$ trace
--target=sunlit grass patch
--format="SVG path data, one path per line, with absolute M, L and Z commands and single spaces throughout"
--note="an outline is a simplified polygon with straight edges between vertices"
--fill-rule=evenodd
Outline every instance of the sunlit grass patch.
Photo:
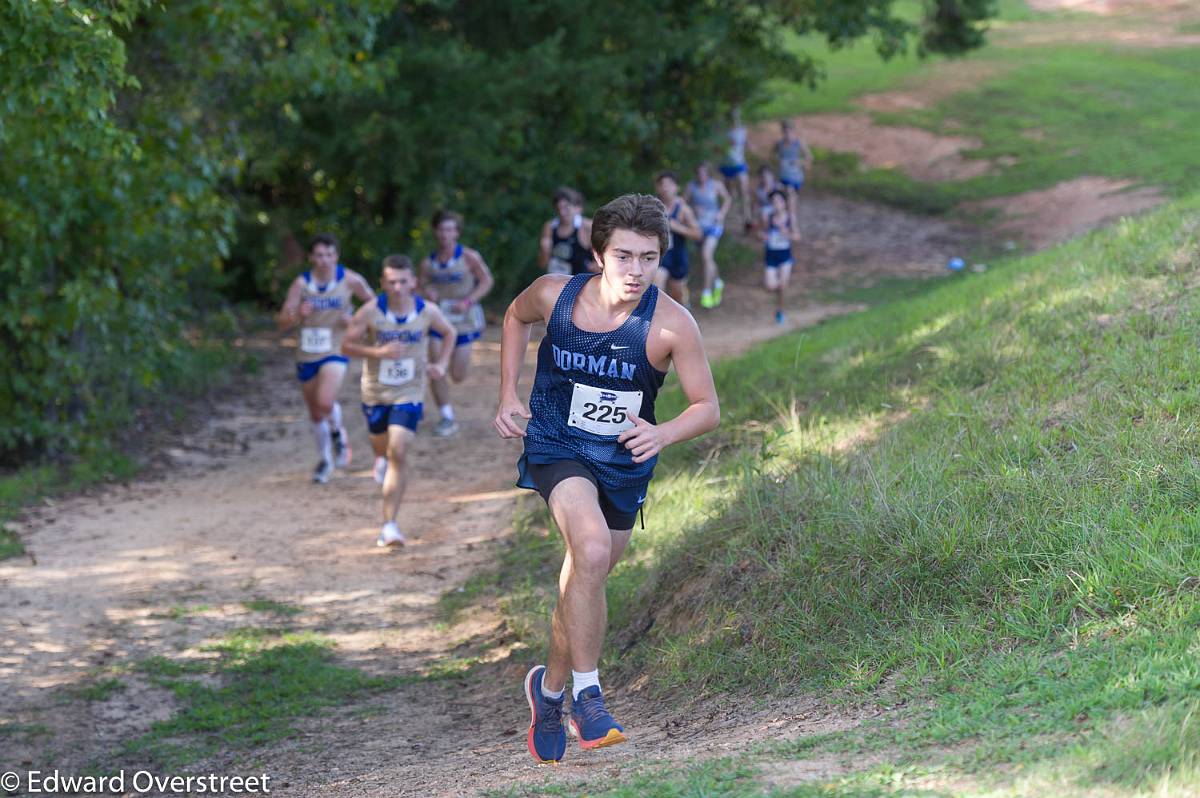
M 154 683 L 172 691 L 183 707 L 171 720 L 155 722 L 148 733 L 125 744 L 122 755 L 147 757 L 160 764 L 178 766 L 222 750 L 253 747 L 295 734 L 294 719 L 316 714 L 325 708 L 399 686 L 400 679 L 371 676 L 334 662 L 332 643 L 315 635 L 268 629 L 240 629 L 202 648 L 211 658 L 177 662 L 160 657 L 144 661 L 137 669 L 151 676 Z

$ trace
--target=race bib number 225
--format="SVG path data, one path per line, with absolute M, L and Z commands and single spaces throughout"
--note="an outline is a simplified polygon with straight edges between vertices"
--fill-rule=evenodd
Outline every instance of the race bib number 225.
M 576 381 L 573 390 L 568 425 L 597 435 L 612 436 L 635 426 L 629 416 L 640 411 L 642 400 L 642 391 L 621 391 L 596 388 Z

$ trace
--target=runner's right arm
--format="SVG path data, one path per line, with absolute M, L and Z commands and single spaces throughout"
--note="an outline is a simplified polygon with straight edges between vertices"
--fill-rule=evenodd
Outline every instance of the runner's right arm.
M 290 286 L 284 302 L 280 310 L 276 315 L 276 323 L 279 330 L 286 330 L 298 324 L 312 311 L 307 302 L 302 302 L 303 281 L 298 276 Z
M 352 318 L 342 341 L 342 354 L 351 357 L 369 358 L 380 359 L 388 356 L 388 346 L 371 346 L 364 342 L 369 325 L 368 319 L 373 311 L 373 305 L 369 303 L 361 306 Z
M 433 285 L 430 258 L 426 258 L 421 261 L 419 272 L 419 289 L 423 297 L 435 304 L 439 301 L 437 288 Z
M 500 436 L 506 439 L 523 437 L 525 433 L 513 420 L 513 415 L 530 420 L 531 414 L 518 397 L 517 387 L 533 324 L 548 320 L 559 295 L 569 278 L 562 275 L 547 275 L 537 279 L 512 301 L 504 316 L 501 340 L 501 380 L 498 411 L 492 424 Z
M 457 331 L 450 323 L 437 305 L 431 303 L 427 305 L 431 316 L 430 329 L 437 332 L 444 341 L 454 341 L 457 336 Z M 455 346 L 441 346 L 437 360 L 429 364 L 428 374 L 434 379 L 442 379 L 448 374 L 451 359 L 455 350 Z

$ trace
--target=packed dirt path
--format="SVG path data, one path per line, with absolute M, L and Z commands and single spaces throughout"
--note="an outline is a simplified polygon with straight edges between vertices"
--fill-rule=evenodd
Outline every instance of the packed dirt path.
M 296 386 L 287 336 L 263 335 L 244 343 L 257 352 L 265 367 L 213 405 L 212 414 L 163 450 L 142 478 L 32 508 L 18 527 L 29 555 L 0 562 L 0 747 L 5 765 L 76 772 L 143 764 L 123 761 L 117 747 L 179 709 L 173 696 L 128 667 L 155 655 L 178 661 L 205 656 L 201 645 L 239 628 L 285 626 L 333 640 L 338 663 L 374 674 L 417 675 L 441 660 L 487 650 L 483 677 L 414 683 L 297 721 L 298 735 L 254 750 L 241 749 L 187 766 L 186 773 L 268 772 L 279 794 L 323 796 L 469 795 L 514 784 L 618 776 L 649 760 L 686 758 L 766 739 L 843 728 L 858 721 L 807 699 L 745 713 L 718 702 L 668 708 L 615 694 L 616 711 L 634 733 L 632 743 L 590 757 L 574 755 L 560 768 L 536 768 L 524 750 L 528 714 L 519 688 L 525 671 L 542 653 L 519 649 L 497 615 L 479 610 L 449 629 L 438 622 L 437 600 L 495 557 L 497 541 L 509 534 L 519 491 L 513 488 L 519 443 L 500 441 L 490 428 L 498 382 L 498 333 L 494 325 L 475 351 L 472 374 L 453 394 L 462 432 L 447 441 L 431 436 L 428 421 L 416 440 L 401 525 L 411 541 L 402 551 L 375 548 L 379 502 L 358 401 L 358 364 L 351 365 L 341 396 L 354 447 L 353 466 L 322 487 L 311 483 L 312 436 Z M 874 206 L 811 194 L 805 198 L 806 283 L 867 282 L 888 276 L 926 276 L 974 237 L 972 231 Z M 797 290 L 786 328 L 776 325 L 755 267 L 729 279 L 724 306 L 699 316 L 711 356 L 719 357 L 856 307 L 805 299 Z M 117 671 L 125 687 L 99 700 L 81 699 L 77 690 Z M 279 619 L 254 601 L 295 606 L 300 614 Z M 535 348 L 530 346 L 522 386 L 528 391 Z M 838 763 L 814 763 L 815 772 L 836 772 Z

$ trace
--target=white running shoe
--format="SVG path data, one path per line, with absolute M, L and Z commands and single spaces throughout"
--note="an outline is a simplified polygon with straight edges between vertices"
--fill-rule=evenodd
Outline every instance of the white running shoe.
M 324 484 L 328 482 L 333 472 L 333 467 L 331 463 L 325 459 L 319 462 L 314 470 L 312 479 L 314 483 Z
M 352 457 L 352 451 L 348 441 L 348 437 L 346 432 L 343 428 L 332 436 L 332 441 L 335 454 L 335 463 L 338 468 L 346 468 L 350 465 Z
M 383 526 L 376 543 L 377 547 L 388 547 L 394 545 L 404 546 L 406 540 L 395 522 L 387 522 Z
M 433 431 L 434 435 L 441 437 L 448 437 L 457 433 L 459 429 L 458 424 L 452 419 L 443 418 L 435 427 Z
M 387 471 L 388 462 L 386 457 L 376 457 L 373 471 L 374 479 L 377 483 L 381 485 L 384 483 Z

